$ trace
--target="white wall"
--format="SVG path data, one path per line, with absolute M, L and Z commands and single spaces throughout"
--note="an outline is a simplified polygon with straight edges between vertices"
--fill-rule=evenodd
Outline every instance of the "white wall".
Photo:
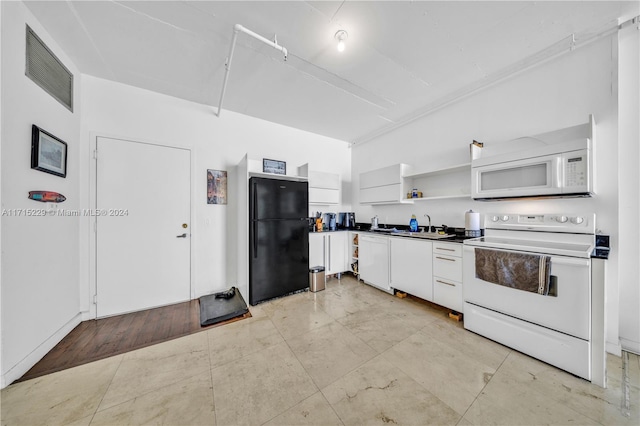
M 195 201 L 194 223 L 192 223 L 192 250 L 195 262 L 192 271 L 195 297 L 236 285 L 236 245 L 235 226 L 249 226 L 242 223 L 236 224 L 236 212 L 234 196 L 236 192 L 235 168 L 246 153 L 258 158 L 270 158 L 286 161 L 288 170 L 309 162 L 311 168 L 340 174 L 348 186 L 350 179 L 351 151 L 347 143 L 223 110 L 220 119 L 214 115 L 216 108 L 193 103 L 148 91 L 84 75 L 83 79 L 82 168 L 82 206 L 89 208 L 90 141 L 93 135 L 107 135 L 190 148 L 195 159 L 193 172 L 195 179 L 192 197 Z M 206 169 L 228 170 L 228 205 L 206 205 Z M 81 296 L 82 309 L 91 315 L 95 312 L 91 300 L 95 290 L 87 285 Z M 82 247 L 89 253 L 90 227 L 88 222 L 82 225 Z M 88 255 L 83 260 L 86 283 L 91 280 Z M 341 211 L 350 209 L 348 204 L 329 209 L 319 208 L 328 211 Z
M 423 214 L 430 213 L 432 224 L 464 227 L 464 212 L 471 208 L 482 213 L 499 212 L 550 212 L 577 213 L 583 211 L 597 213 L 597 227 L 612 237 L 612 253 L 607 264 L 607 343 L 608 351 L 619 352 L 618 331 L 618 265 L 620 258 L 618 247 L 618 176 L 615 172 L 618 159 L 617 128 L 618 124 L 616 75 L 617 71 L 617 40 L 615 34 L 545 63 L 430 114 L 410 124 L 369 142 L 354 147 L 352 157 L 353 187 L 353 203 L 359 221 L 366 221 L 377 213 L 381 222 L 408 224 L 411 214 L 415 213 L 421 226 L 425 224 Z M 538 134 L 588 122 L 588 114 L 594 114 L 597 125 L 596 168 L 596 197 L 589 199 L 571 199 L 491 202 L 474 202 L 470 199 L 459 199 L 424 202 L 399 206 L 366 206 L 358 204 L 358 175 L 362 172 L 400 162 L 409 164 L 419 169 L 464 163 L 469 161 L 469 145 L 472 140 L 485 141 L 509 140 L 524 136 Z
M 1 140 L 2 208 L 5 213 L 1 223 L 2 255 L 1 259 L 2 387 L 21 376 L 79 322 L 78 245 L 78 219 L 68 217 L 43 217 L 7 216 L 11 209 L 41 209 L 45 204 L 26 199 L 29 190 L 48 190 L 62 193 L 68 198 L 60 207 L 75 210 L 78 206 L 79 169 L 80 99 L 81 86 L 77 69 L 21 2 L 1 2 L 1 61 L 2 117 Z M 25 76 L 25 27 L 27 23 L 75 76 L 74 98 L 75 112 L 72 113 Z M 31 124 L 35 124 L 68 143 L 68 162 L 67 177 L 63 178 L 30 169 Z
M 620 288 L 620 337 L 623 349 L 640 354 L 640 229 L 637 222 L 640 217 L 640 146 L 640 81 L 640 33 L 637 19 L 635 25 L 629 25 L 620 31 L 619 68 L 619 123 L 620 127 L 619 142 L 619 167 L 617 171 L 619 178 L 619 217 L 620 229 L 624 231 L 619 233 L 619 248 L 621 253 L 619 266 Z

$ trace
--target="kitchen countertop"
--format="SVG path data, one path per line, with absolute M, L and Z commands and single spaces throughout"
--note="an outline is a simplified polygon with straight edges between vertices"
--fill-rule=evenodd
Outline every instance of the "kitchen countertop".
M 443 234 L 420 232 L 411 232 L 400 230 L 395 232 L 390 229 L 374 230 L 357 230 L 351 230 L 353 231 L 367 233 L 377 235 L 384 235 L 399 238 L 408 238 L 433 241 L 439 241 L 457 243 L 463 243 L 463 241 L 470 238 L 464 236 L 453 234 Z

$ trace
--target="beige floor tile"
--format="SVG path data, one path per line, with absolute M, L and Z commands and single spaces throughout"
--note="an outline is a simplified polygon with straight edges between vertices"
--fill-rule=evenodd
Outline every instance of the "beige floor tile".
M 434 340 L 441 342 L 461 354 L 477 362 L 490 367 L 496 370 L 504 361 L 511 351 L 511 349 L 484 337 L 468 331 L 461 327 L 462 323 L 444 318 L 446 319 L 442 321 L 434 321 L 421 330 L 425 335 Z
M 319 388 L 324 387 L 376 356 L 377 352 L 337 322 L 333 322 L 287 341 L 288 345 Z
M 183 380 L 189 377 L 208 372 L 210 368 L 207 332 L 201 332 L 124 354 L 124 357 L 106 394 L 98 409 L 103 410 L 140 396 L 152 391 Z
M 210 372 L 207 372 L 155 390 L 115 406 L 97 412 L 91 422 L 91 426 L 107 425 L 130 425 L 153 424 L 184 425 L 216 425 Z
M 551 424 L 598 425 L 597 421 L 576 410 L 558 398 L 555 392 L 544 393 L 537 389 L 537 383 L 553 370 L 559 370 L 524 355 L 512 352 L 500 368 L 493 376 L 476 400 L 465 414 L 464 419 L 474 424 L 493 424 L 516 425 Z
M 2 425 L 48 425 L 87 424 L 97 408 L 115 374 L 124 356 L 120 355 L 12 385 L 2 390 L 0 396 L 2 400 L 1 415 Z
M 345 326 L 350 331 L 380 353 L 386 350 L 405 339 L 422 328 L 426 324 L 413 317 L 410 319 L 402 318 L 379 309 L 373 309 L 370 311 L 361 311 L 336 320 L 341 324 Z
M 262 424 L 296 405 L 318 391 L 310 377 L 285 343 L 281 343 L 240 359 L 232 363 L 212 370 L 212 375 L 217 424 L 222 425 Z
M 267 311 L 270 318 L 273 323 L 285 339 L 297 336 L 334 321 L 317 303 L 307 299 L 305 295 L 301 295 L 296 298 L 295 303 L 290 302 L 278 301 L 268 308 L 275 310 Z
M 607 389 L 605 389 L 551 366 L 544 364 L 544 368 L 538 368 L 534 374 L 529 372 L 537 365 L 542 363 L 527 356 L 514 351 L 501 367 L 500 371 L 508 374 L 523 385 L 537 392 L 598 422 L 605 424 L 640 424 L 639 406 L 640 398 L 638 387 L 631 386 L 632 417 L 624 417 L 622 410 L 622 391 L 620 378 L 609 377 Z
M 265 426 L 342 426 L 343 424 L 320 391 L 313 395 L 265 424 Z
M 448 424 L 455 425 L 461 417 L 457 413 L 397 368 L 383 358 L 378 356 L 352 372 L 322 390 L 322 392 L 345 425 L 396 424 L 411 424 L 420 425 L 433 424 L 444 425 Z
M 211 329 L 205 333 L 207 333 L 209 344 L 210 363 L 212 368 L 220 366 L 250 354 L 280 343 L 284 341 L 281 335 L 267 316 L 262 317 L 251 318 Z
M 424 302 L 420 302 L 409 298 L 400 298 L 396 296 L 388 295 L 386 297 L 382 298 L 377 308 L 382 309 L 386 312 L 391 313 L 404 318 L 418 317 L 425 325 L 430 322 L 440 319 L 444 319 L 448 317 L 448 313 L 438 309 Z
M 355 294 L 347 292 L 335 292 L 327 291 L 326 293 L 317 295 L 316 304 L 334 319 L 338 319 L 357 312 L 365 311 L 369 311 L 376 305 L 370 301 L 357 298 Z
M 445 342 L 432 338 L 426 334 L 426 330 L 422 330 L 396 345 L 384 353 L 383 357 L 411 377 L 439 399 L 454 409 L 458 414 L 463 415 L 471 405 L 495 372 L 497 367 L 488 366 L 480 362 L 473 357 L 464 354 Z

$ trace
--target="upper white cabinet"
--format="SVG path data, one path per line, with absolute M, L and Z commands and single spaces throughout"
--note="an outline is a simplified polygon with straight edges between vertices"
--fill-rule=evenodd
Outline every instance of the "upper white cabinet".
M 361 204 L 384 204 L 407 203 L 448 198 L 465 198 L 470 197 L 470 190 L 471 172 L 470 163 L 420 171 L 415 171 L 413 167 L 405 164 L 398 164 L 360 174 L 360 188 L 359 195 Z M 407 194 L 411 193 L 414 188 L 423 194 L 423 198 L 408 198 Z
M 396 164 L 396 165 L 374 170 L 360 174 L 359 199 L 360 203 L 365 204 L 385 204 L 400 203 L 406 197 L 406 193 L 411 190 L 403 176 L 408 173 L 410 168 L 405 164 Z
M 340 204 L 340 175 L 338 174 L 315 171 L 309 171 L 309 204 L 318 204 L 331 205 Z

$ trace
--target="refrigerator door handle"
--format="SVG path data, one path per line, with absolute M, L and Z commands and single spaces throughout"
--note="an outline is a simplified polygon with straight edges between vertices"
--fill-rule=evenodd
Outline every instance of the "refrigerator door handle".
M 253 239 L 253 258 L 257 258 L 257 232 L 257 223 L 256 221 L 252 221 L 253 231 L 253 236 L 252 241 Z
M 257 220 L 257 201 L 258 203 L 257 194 L 257 185 L 254 181 L 253 186 L 253 207 L 252 218 L 253 220 Z

